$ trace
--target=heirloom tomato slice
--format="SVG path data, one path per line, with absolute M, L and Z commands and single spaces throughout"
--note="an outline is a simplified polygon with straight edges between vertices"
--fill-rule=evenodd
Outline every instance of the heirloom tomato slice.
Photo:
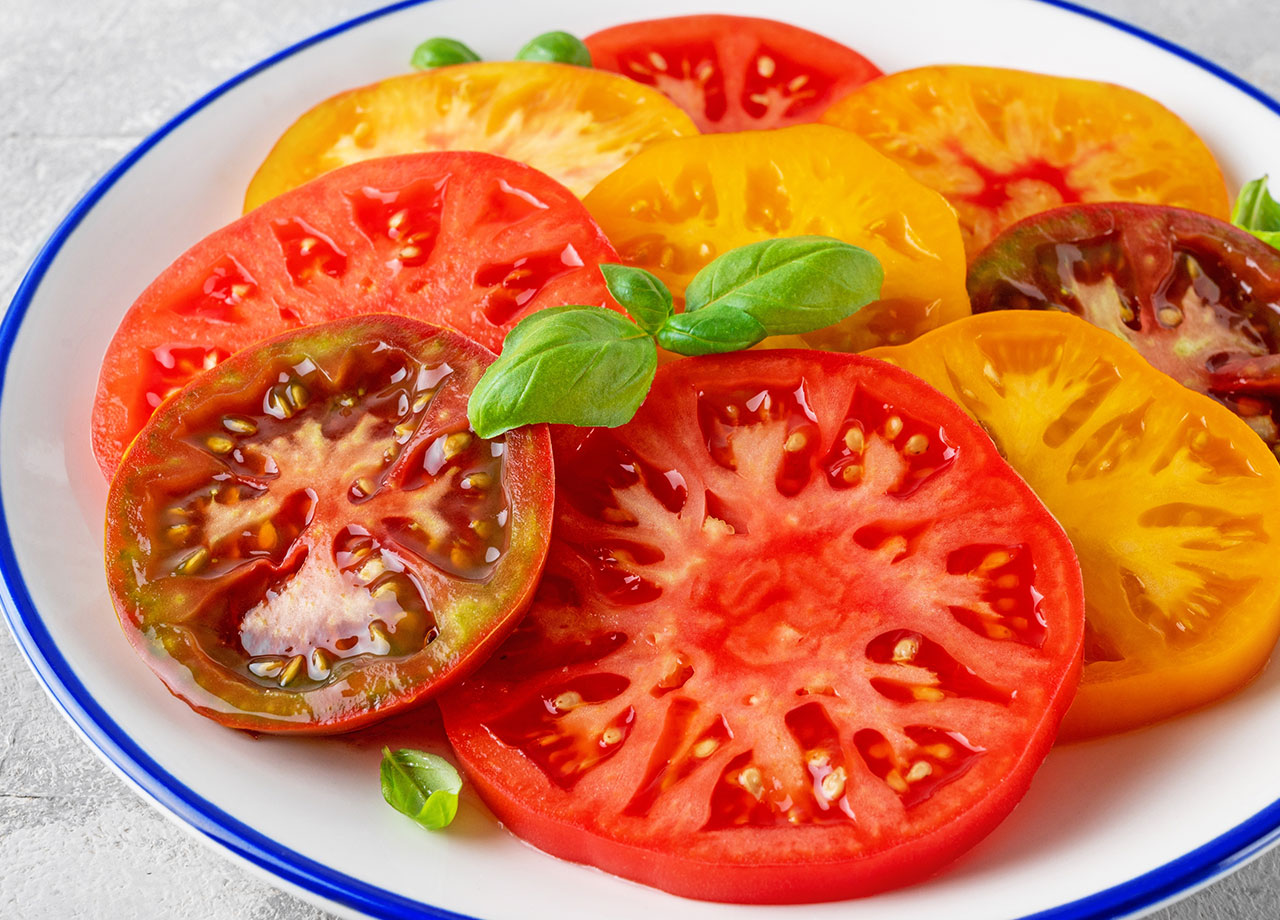
M 557 507 L 549 565 L 529 615 L 483 668 L 440 700 L 448 735 L 471 780 L 501 820 L 526 840 L 551 853 L 688 897 L 743 902 L 803 902 L 867 894 L 928 876 L 984 835 L 1019 801 L 1051 743 L 1078 679 L 1084 613 L 1078 564 L 1061 528 L 960 409 L 915 378 L 876 360 L 824 352 L 776 350 L 682 360 L 663 367 L 635 420 L 618 429 L 556 429 Z
M 774 128 L 815 121 L 831 103 L 882 72 L 872 63 L 853 50 L 819 34 L 778 21 L 730 15 L 694 15 L 630 23 L 600 31 L 584 39 L 596 68 L 618 73 L 644 84 L 656 87 L 691 116 L 702 133 Z
M 585 194 L 598 180 L 654 141 L 698 132 L 687 116 L 658 92 L 610 73 L 562 64 L 535 62 L 476 62 L 402 75 L 333 96 L 305 113 L 285 131 L 253 178 L 246 194 L 245 211 L 339 166 L 368 159 L 421 151 L 480 150 L 528 163 L 563 183 L 577 195 Z
M 125 315 L 109 346 L 100 374 L 93 415 L 93 446 L 100 466 L 109 478 L 126 446 L 161 401 L 193 377 L 239 349 L 292 328 L 360 313 L 390 311 L 454 327 L 493 351 L 499 350 L 506 331 L 527 313 L 549 306 L 580 304 L 614 306 L 596 264 L 617 260 L 610 244 L 575 197 L 561 185 L 526 165 L 479 152 L 414 154 L 353 165 L 281 197 L 208 236 L 177 259 L 142 294 Z
M 885 272 L 881 297 L 840 324 L 802 337 L 808 344 L 848 351 L 906 341 L 926 330 L 970 313 L 963 283 L 965 258 L 955 215 L 941 196 L 913 180 L 904 170 L 846 132 L 826 126 L 804 125 L 781 129 L 685 138 L 650 147 L 600 183 L 584 202 L 627 262 L 655 272 L 679 297 L 696 272 L 715 257 L 735 247 L 774 237 L 814 234 L 834 237 L 867 249 L 878 258 Z
M 1280 539 L 1280 466 L 1248 426 L 1221 405 L 1176 383 L 1115 337 L 1075 318 L 1057 313 L 1014 311 L 975 316 L 940 329 L 907 346 L 872 352 L 924 378 L 972 414 L 1063 525 L 1076 548 L 1084 574 L 1087 619 L 1083 677 L 1076 700 L 1063 724 L 1063 737 L 1078 738 L 1134 728 L 1210 702 L 1242 686 L 1264 666 L 1280 633 L 1280 573 L 1275 562 Z
M 1274 450 L 1280 448 L 1280 252 L 1230 223 L 1192 211 L 1162 206 L 1127 204 L 1090 204 L 1060 208 L 1027 218 L 1004 231 L 972 264 L 967 280 L 974 312 L 1008 309 L 1049 309 L 1070 312 L 1124 339 L 1156 367 L 1187 386 L 1216 398 L 1241 416 Z
M 1190 127 L 1169 110 L 1144 94 L 1112 84 L 989 67 L 933 66 L 894 73 L 871 82 L 832 105 L 822 120 L 855 132 L 904 167 L 918 180 L 944 194 L 956 209 L 971 258 L 1007 225 L 1031 214 L 1068 203 L 1096 201 L 1130 201 L 1176 205 L 1224 218 L 1229 214 L 1225 180 L 1212 154 Z
M 488 441 L 472 434 L 465 413 L 470 391 L 494 355 L 455 332 L 400 317 L 378 314 L 302 329 L 235 354 L 164 403 L 127 451 L 108 496 L 106 535 L 107 578 L 121 625 L 136 650 L 176 696 L 204 715 L 231 727 L 266 731 L 331 732 L 358 728 L 437 692 L 476 666 L 509 631 L 529 602 L 546 556 L 554 495 L 550 440 L 545 426 L 523 428 Z

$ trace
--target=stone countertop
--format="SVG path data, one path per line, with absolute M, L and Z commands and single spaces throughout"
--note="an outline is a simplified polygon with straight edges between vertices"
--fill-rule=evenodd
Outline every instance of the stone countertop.
M 196 97 L 274 51 L 337 22 L 382 5 L 374 0 L 0 0 L 0 92 L 7 114 L 0 145 L 0 302 L 7 305 L 39 246 L 89 185 L 152 130 Z M 0 710 L 0 916 L 40 920 L 93 917 L 145 920 L 325 920 L 329 915 L 251 875 L 167 820 L 115 776 L 62 719 L 26 665 L 7 630 L 0 629 L 0 682 L 7 690 Z M 1084 4 L 1147 28 L 1219 63 L 1274 95 L 1280 96 L 1280 53 L 1275 44 L 1280 18 L 1273 0 L 1162 0 L 1090 0 Z M 1234 875 L 1155 915 L 1161 920 L 1257 920 L 1280 917 L 1280 851 L 1273 851 Z

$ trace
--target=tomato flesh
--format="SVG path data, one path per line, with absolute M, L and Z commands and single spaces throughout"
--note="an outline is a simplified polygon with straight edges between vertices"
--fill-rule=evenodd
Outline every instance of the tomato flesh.
M 1111 84 L 997 68 L 950 65 L 919 68 L 891 74 L 866 84 L 830 107 L 821 120 L 855 132 L 926 185 L 943 193 L 956 209 L 971 259 L 1005 227 L 1024 217 L 1064 204 L 1094 201 L 1132 201 L 1182 206 L 1225 218 L 1229 210 L 1225 180 L 1211 153 L 1193 130 L 1168 109 L 1141 93 Z
M 126 446 L 160 403 L 195 375 L 244 347 L 290 329 L 360 313 L 395 312 L 454 327 L 493 351 L 499 350 L 506 331 L 522 317 L 543 307 L 567 304 L 613 305 L 596 264 L 617 260 L 611 245 L 570 191 L 530 167 L 484 153 L 416 154 L 356 164 L 279 198 L 210 235 L 182 255 L 149 286 L 125 315 L 105 355 L 94 404 L 93 447 L 101 469 L 110 478 Z
M 545 427 L 525 428 L 491 440 L 477 438 L 466 423 L 466 398 L 493 355 L 450 330 L 384 315 L 349 319 L 303 330 L 238 353 L 165 402 L 126 454 L 108 497 L 106 558 L 109 584 L 122 627 L 140 654 L 173 692 L 201 713 L 231 727 L 271 731 L 332 732 L 359 727 L 436 692 L 472 668 L 509 631 L 528 602 L 546 554 L 553 498 L 550 441 Z
M 549 565 L 531 612 L 487 665 L 441 700 L 448 734 L 469 776 L 498 816 L 519 835 L 550 852 L 686 896 L 748 902 L 817 901 L 865 894 L 927 876 L 989 831 L 1020 798 L 1050 744 L 1078 676 L 1083 609 L 1077 562 L 1060 528 L 963 413 L 913 377 L 866 358 L 815 352 L 775 351 L 685 360 L 663 367 L 636 419 L 621 428 L 556 431 L 557 509 Z
M 695 15 L 630 23 L 598 32 L 585 38 L 595 67 L 620 74 L 660 90 L 693 118 L 700 132 L 709 133 L 771 128 L 816 121 L 827 106 L 865 82 L 881 75 L 878 68 L 857 52 L 814 32 L 772 20 L 726 15 Z
M 1074 317 L 1055 312 L 1011 311 L 981 314 L 949 325 L 904 346 L 871 352 L 922 377 L 973 415 L 1066 529 L 1082 563 L 1087 612 L 1083 675 L 1078 695 L 1062 726 L 1063 738 L 1087 737 L 1135 728 L 1216 700 L 1246 683 L 1263 667 L 1280 633 L 1280 582 L 1275 577 L 1275 551 L 1280 539 L 1280 469 L 1267 447 L 1224 407 L 1161 374 L 1117 338 Z
M 1053 210 L 1027 219 L 1009 228 L 981 253 L 969 270 L 968 285 L 974 313 L 1008 309 L 1049 309 L 1070 312 L 1124 339 L 1155 366 L 1186 386 L 1216 398 L 1239 415 L 1275 450 L 1280 442 L 1280 253 L 1250 234 L 1216 218 L 1188 210 L 1153 205 L 1091 204 Z

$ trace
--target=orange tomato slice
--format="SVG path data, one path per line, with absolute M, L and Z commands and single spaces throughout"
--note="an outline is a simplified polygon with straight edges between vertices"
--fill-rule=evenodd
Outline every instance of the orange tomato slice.
M 535 62 L 467 63 L 394 77 L 333 96 L 308 111 L 286 130 L 252 179 L 244 201 L 246 211 L 315 177 L 349 163 L 403 153 L 448 150 L 478 150 L 525 162 L 552 176 L 580 196 L 646 146 L 656 141 L 698 133 L 688 116 L 660 92 L 617 75 L 569 65 Z
M 675 140 L 648 148 L 601 182 L 583 201 L 625 261 L 653 271 L 679 296 L 695 273 L 717 255 L 736 247 L 768 238 L 811 234 L 831 236 L 865 248 L 879 259 L 886 273 L 881 298 L 834 327 L 804 336 L 807 344 L 847 351 L 906 341 L 927 330 L 970 313 L 964 284 L 965 258 L 955 215 L 942 196 L 915 181 L 900 167 L 847 133 L 825 125 L 802 125 L 774 130 L 716 134 Z
M 1223 174 L 1210 151 L 1186 123 L 1158 102 L 1136 91 L 1106 83 L 988 67 L 933 66 L 899 72 L 869 82 L 831 106 L 821 120 L 854 132 L 908 170 L 917 180 L 943 193 L 957 210 L 970 258 L 1007 226 L 1029 215 L 1070 202 L 1125 201 L 1181 206 L 1226 219 L 1229 201 Z
M 1264 666 L 1280 633 L 1280 572 L 1275 561 L 1280 539 L 1280 469 L 1267 446 L 1231 411 L 1158 371 L 1117 337 L 1068 314 L 1011 311 L 979 314 L 930 333 L 910 345 L 871 352 L 923 378 L 974 416 L 1065 529 L 1080 559 L 1085 586 L 1086 630 L 1082 684 L 1062 727 L 1063 738 L 1088 737 L 1137 727 L 1212 701 L 1242 686 Z

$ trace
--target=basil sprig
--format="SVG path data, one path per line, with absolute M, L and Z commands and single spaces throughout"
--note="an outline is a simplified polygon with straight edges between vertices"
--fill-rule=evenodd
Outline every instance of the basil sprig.
M 456 769 L 445 758 L 412 749 L 390 750 L 384 747 L 381 765 L 381 788 L 384 799 L 394 808 L 428 829 L 435 830 L 449 825 L 456 815 L 462 780 Z
M 1280 203 L 1273 199 L 1268 190 L 1268 175 L 1247 183 L 1242 189 L 1232 210 L 1231 219 L 1232 223 L 1256 236 L 1264 242 L 1280 250 Z
M 617 427 L 631 420 L 650 388 L 657 365 L 656 345 L 688 357 L 747 349 L 769 336 L 810 332 L 837 323 L 879 297 L 884 274 L 878 260 L 868 251 L 828 237 L 808 236 L 763 241 L 723 253 L 697 273 L 686 289 L 684 313 L 673 313 L 673 295 L 657 277 L 642 269 L 609 263 L 600 266 L 610 292 L 632 319 L 602 307 L 567 306 L 537 311 L 519 322 L 506 336 L 501 354 L 482 376 L 469 400 L 468 417 L 475 432 L 486 439 L 523 425 L 547 422 L 586 426 Z

